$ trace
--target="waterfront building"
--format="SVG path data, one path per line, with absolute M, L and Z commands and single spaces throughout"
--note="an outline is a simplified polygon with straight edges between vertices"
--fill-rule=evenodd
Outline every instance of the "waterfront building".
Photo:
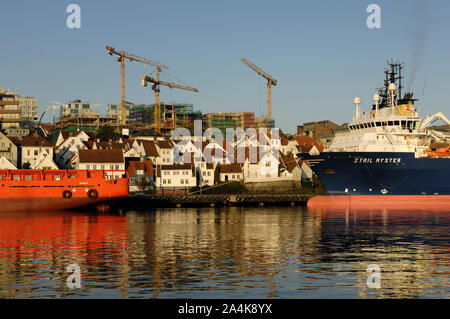
M 198 169 L 199 179 L 199 185 L 202 186 L 206 186 L 204 185 L 210 186 L 214 185 L 215 182 L 214 177 L 214 165 L 211 163 L 209 163 L 202 162 L 196 167 L 200 168 Z
M 79 149 L 78 152 L 78 156 L 76 156 L 76 162 L 75 169 L 98 170 L 125 170 L 125 163 L 123 155 L 123 151 L 120 149 Z M 122 175 L 121 174 L 114 174 L 116 175 Z
M 17 169 L 17 167 L 12 164 L 6 157 L 2 156 L 0 158 L 0 169 L 4 170 L 5 169 Z
M 180 189 L 184 189 L 197 186 L 196 171 L 194 163 L 187 163 L 185 164 L 161 165 L 157 165 L 156 184 L 156 188 Z
M 239 158 L 239 152 L 242 152 L 245 156 L 245 161 L 243 167 L 244 178 L 246 182 L 263 182 L 276 180 L 279 176 L 279 156 L 275 156 L 274 152 L 272 150 L 258 147 L 256 148 L 237 148 L 236 153 Z
M 159 165 L 173 164 L 173 149 L 174 145 L 172 141 L 170 139 L 166 138 L 163 140 L 158 140 L 155 142 L 157 150 L 159 155 L 156 159 L 156 164 Z
M 15 137 L 8 136 L 4 134 L 0 131 L 0 157 L 7 159 L 10 163 L 16 167 L 18 167 L 20 163 L 19 164 L 20 154 L 20 139 L 19 139 Z
M 129 177 L 130 192 L 141 191 L 145 191 L 154 184 L 154 171 L 153 162 L 150 160 L 144 160 L 140 161 L 131 161 L 129 162 L 127 170 Z
M 48 169 L 55 170 L 59 169 L 59 168 L 48 153 L 45 152 L 41 152 L 37 157 L 30 165 L 30 169 L 39 170 Z
M 72 164 L 70 160 L 77 154 L 79 149 L 87 149 L 89 148 L 86 142 L 91 138 L 88 134 L 80 130 L 72 133 L 70 132 L 65 132 L 61 131 L 58 137 L 55 149 L 55 160 L 60 168 L 72 168 Z
M 220 165 L 219 168 L 219 176 L 220 181 L 239 181 L 243 180 L 244 176 L 243 171 L 242 164 L 236 163 L 231 164 Z
M 21 163 L 23 168 L 27 163 L 27 166 L 31 165 L 39 156 L 43 152 L 44 152 L 53 159 L 53 146 L 50 142 L 39 135 L 34 134 L 29 136 L 28 136 L 23 139 L 21 145 Z

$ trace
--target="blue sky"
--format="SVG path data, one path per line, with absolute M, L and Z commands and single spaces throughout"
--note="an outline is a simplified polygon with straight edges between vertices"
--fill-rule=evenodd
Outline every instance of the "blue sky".
M 388 1 L 326 0 L 310 1 L 211 1 L 96 1 L 92 0 L 52 1 L 2 1 L 0 15 L 0 87 L 18 90 L 20 94 L 39 97 L 41 112 L 47 108 L 50 100 L 64 102 L 78 98 L 99 104 L 118 103 L 120 99 L 120 66 L 105 50 L 106 44 L 165 64 L 171 68 L 161 78 L 174 82 L 179 81 L 199 89 L 199 93 L 161 88 L 161 101 L 194 103 L 194 108 L 204 112 L 233 111 L 253 111 L 257 116 L 264 113 L 266 108 L 265 88 L 266 82 L 240 61 L 240 57 L 245 57 L 276 78 L 279 84 L 273 88 L 273 115 L 277 126 L 287 132 L 295 132 L 296 125 L 304 122 L 328 119 L 340 123 L 351 120 L 353 112 L 352 98 L 359 95 L 366 107 L 377 87 L 382 85 L 386 60 L 392 58 L 405 62 L 406 83 L 422 101 L 421 115 L 430 114 L 441 111 L 449 115 L 446 95 L 450 88 L 450 2 L 446 0 L 420 1 L 406 0 Z M 153 103 L 153 93 L 140 85 L 140 78 L 144 71 L 144 64 L 127 62 L 127 100 L 137 103 Z M 381 29 L 370 29 L 366 27 L 367 5 L 375 3 L 381 7 Z M 81 29 L 68 29 L 66 8 L 71 2 L 81 6 Z

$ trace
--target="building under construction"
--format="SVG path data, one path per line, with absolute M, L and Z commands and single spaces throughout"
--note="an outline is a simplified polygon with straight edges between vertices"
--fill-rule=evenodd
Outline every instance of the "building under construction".
M 202 119 L 202 111 L 193 111 L 193 104 L 173 103 L 161 103 L 161 108 L 163 111 L 160 119 L 163 124 L 162 129 L 169 130 L 179 127 L 193 128 L 194 121 Z M 145 124 L 154 125 L 154 104 L 149 105 L 139 104 L 140 105 L 135 105 L 130 109 L 129 118 L 129 123 L 140 124 Z
M 222 134 L 226 134 L 226 128 L 245 128 L 243 129 L 252 128 L 274 128 L 274 120 L 267 121 L 267 119 L 263 119 L 255 118 L 254 112 L 240 112 L 236 113 L 208 113 L 203 116 L 203 129 L 212 128 L 217 128 L 221 130 Z
M 75 128 L 82 129 L 88 131 L 92 131 L 97 129 L 102 126 L 108 125 L 109 126 L 117 127 L 120 125 L 117 121 L 117 117 L 113 116 L 101 116 L 95 112 L 87 112 L 81 115 L 75 115 L 61 116 L 56 124 L 56 128 L 62 130 L 70 130 Z

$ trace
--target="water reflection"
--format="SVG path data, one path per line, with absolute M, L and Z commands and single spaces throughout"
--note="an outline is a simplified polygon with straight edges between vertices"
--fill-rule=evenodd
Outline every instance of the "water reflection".
M 21 213 L 0 215 L 0 296 L 9 298 L 56 297 L 227 298 L 327 298 L 331 297 L 358 298 L 449 297 L 449 214 L 445 212 L 420 211 L 354 210 L 309 210 L 299 207 L 253 208 L 198 208 L 157 209 L 144 212 L 129 211 L 121 215 L 102 215 L 82 213 Z M 70 290 L 66 286 L 66 267 L 74 262 L 81 267 L 81 289 Z M 378 264 L 382 270 L 381 290 L 369 289 L 366 284 L 368 274 L 366 270 L 369 264 Z

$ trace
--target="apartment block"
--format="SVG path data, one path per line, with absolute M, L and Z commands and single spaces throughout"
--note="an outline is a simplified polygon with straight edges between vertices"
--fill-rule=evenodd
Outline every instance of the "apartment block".
M 29 96 L 19 96 L 18 99 L 21 112 L 20 117 L 24 120 L 28 120 L 35 121 L 38 119 L 39 115 L 39 101 L 37 98 Z
M 19 104 L 19 97 L 18 92 L 8 92 L 4 89 L 0 87 L 0 128 L 18 128 L 21 121 L 22 121 L 21 117 L 21 110 Z
M 94 106 L 91 103 L 87 102 L 82 102 L 82 101 L 78 99 L 64 104 L 60 107 L 60 115 L 61 117 L 68 116 L 79 116 L 93 111 L 92 107 Z

